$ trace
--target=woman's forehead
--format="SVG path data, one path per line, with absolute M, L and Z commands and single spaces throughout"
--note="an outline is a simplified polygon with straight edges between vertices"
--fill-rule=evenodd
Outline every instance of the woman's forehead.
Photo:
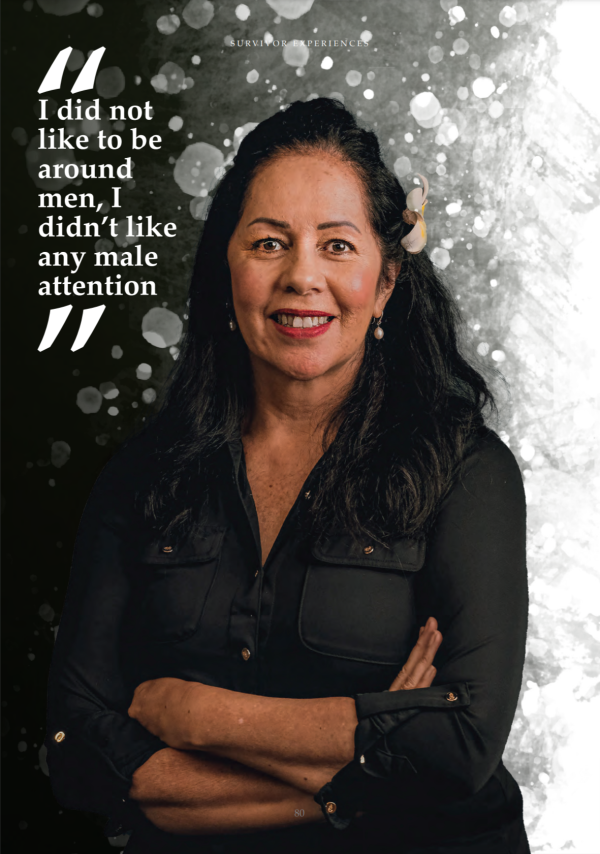
M 360 220 L 359 230 L 363 230 L 369 219 L 364 201 L 364 188 L 360 179 L 351 165 L 330 153 L 316 151 L 309 153 L 294 153 L 272 159 L 262 166 L 250 184 L 242 218 L 247 221 L 259 216 L 288 221 L 292 218 L 316 218 L 320 221 Z

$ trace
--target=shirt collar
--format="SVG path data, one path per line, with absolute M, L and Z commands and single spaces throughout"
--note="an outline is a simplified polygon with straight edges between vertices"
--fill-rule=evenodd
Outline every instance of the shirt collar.
M 232 437 L 226 441 L 229 457 L 233 466 L 233 477 L 240 487 L 241 486 L 240 475 L 240 469 L 244 455 L 241 431 L 238 427 Z

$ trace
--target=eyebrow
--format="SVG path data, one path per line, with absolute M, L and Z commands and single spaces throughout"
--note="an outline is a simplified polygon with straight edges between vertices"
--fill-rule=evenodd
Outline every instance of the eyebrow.
M 357 231 L 360 235 L 360 231 L 351 221 L 331 221 L 329 222 L 322 223 L 317 226 L 317 230 L 323 230 L 335 227 L 348 226 Z
M 264 223 L 268 224 L 284 229 L 290 229 L 290 224 L 284 221 L 280 221 L 275 219 L 264 217 L 258 217 L 249 223 L 247 227 L 249 227 L 257 223 Z
M 317 226 L 317 230 L 324 230 L 336 227 L 344 226 L 348 226 L 356 231 L 360 234 L 360 230 L 351 221 L 330 221 L 322 223 Z M 284 229 L 288 229 L 292 226 L 287 222 L 265 217 L 258 217 L 248 224 L 249 227 L 257 223 L 265 223 Z

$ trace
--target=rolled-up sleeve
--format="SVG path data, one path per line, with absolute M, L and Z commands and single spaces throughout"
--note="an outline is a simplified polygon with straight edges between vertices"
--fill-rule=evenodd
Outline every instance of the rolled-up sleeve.
M 67 808 L 97 813 L 108 818 L 106 831 L 110 836 L 125 831 L 136 809 L 127 797 L 134 771 L 165 744 L 128 716 L 127 710 L 131 702 L 131 689 L 127 689 L 122 668 L 122 640 L 125 615 L 131 593 L 131 574 L 127 572 L 128 542 L 136 530 L 133 510 L 131 465 L 123 464 L 128 455 L 123 450 L 105 468 L 96 482 L 83 514 L 78 531 L 65 603 L 61 617 L 49 675 L 46 743 L 51 787 L 58 802 Z
M 357 809 L 368 806 L 370 791 L 380 798 L 384 781 L 395 791 L 425 792 L 440 802 L 465 799 L 481 790 L 498 767 L 511 727 L 518 700 L 524 662 L 528 606 L 527 577 L 525 557 L 525 503 L 521 473 L 512 452 L 493 434 L 481 440 L 465 461 L 461 475 L 443 503 L 427 546 L 427 561 L 420 574 L 417 592 L 418 615 L 422 625 L 430 615 L 436 618 L 444 639 L 436 658 L 437 675 L 430 688 L 354 695 L 358 719 L 354 759 L 319 793 L 320 802 L 336 803 L 334 825 L 340 828 L 347 826 Z

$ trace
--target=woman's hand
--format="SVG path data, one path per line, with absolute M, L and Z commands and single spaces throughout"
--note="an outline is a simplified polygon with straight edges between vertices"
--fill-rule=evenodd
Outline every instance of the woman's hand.
M 160 738 L 174 748 L 184 750 L 194 749 L 193 732 L 198 716 L 198 686 L 202 683 L 190 682 L 175 678 L 165 677 L 146 681 L 136 687 L 131 705 L 128 710 L 129 716 L 135 719 L 150 732 Z
M 437 671 L 433 664 L 433 660 L 442 640 L 442 635 L 437 629 L 437 621 L 431 616 L 425 626 L 420 629 L 418 641 L 413 648 L 405 664 L 392 683 L 389 689 L 391 691 L 430 687 Z

